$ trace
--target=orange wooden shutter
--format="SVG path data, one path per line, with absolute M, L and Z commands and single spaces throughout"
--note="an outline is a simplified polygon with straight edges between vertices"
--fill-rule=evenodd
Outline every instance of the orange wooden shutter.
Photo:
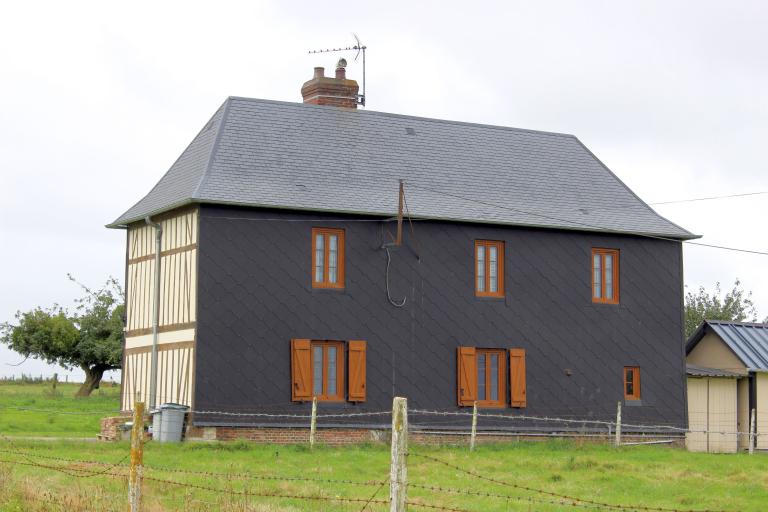
M 457 388 L 458 405 L 473 405 L 477 398 L 477 382 L 476 351 L 474 347 L 459 347 L 457 350 Z
M 525 408 L 527 404 L 526 397 L 526 374 L 525 353 L 525 349 L 510 349 L 510 376 L 511 398 L 511 407 Z
M 292 389 L 291 391 L 292 401 L 299 401 L 312 400 L 312 392 L 311 387 L 312 383 L 311 374 L 311 343 L 309 339 L 291 339 L 291 365 Z
M 349 353 L 348 358 L 348 400 L 354 402 L 364 402 L 366 399 L 366 341 L 358 340 L 351 340 L 348 344 Z

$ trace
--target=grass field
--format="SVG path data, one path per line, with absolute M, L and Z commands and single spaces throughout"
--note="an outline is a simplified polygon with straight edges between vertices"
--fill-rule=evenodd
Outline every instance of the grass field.
M 463 446 L 430 447 L 411 445 L 408 460 L 410 510 L 431 510 L 417 504 L 463 511 L 557 511 L 576 508 L 562 503 L 560 498 L 513 485 L 615 505 L 661 507 L 683 510 L 761 511 L 768 509 L 768 456 L 698 454 L 668 447 L 648 446 L 625 447 L 618 450 L 606 446 L 559 441 L 480 445 L 472 454 Z M 365 510 L 388 510 L 380 501 L 388 498 L 389 446 L 380 444 L 341 448 L 261 445 L 241 442 L 164 445 L 150 442 L 145 445 L 144 511 L 240 511 L 283 512 L 305 510 L 362 511 L 364 501 L 331 501 L 336 498 L 373 501 Z M 65 440 L 47 441 L 7 438 L 9 422 L 19 421 L 38 435 L 70 436 L 64 415 L 39 415 L 15 409 L 0 409 L 0 511 L 122 511 L 126 508 L 128 444 Z M 106 411 L 116 410 L 115 396 L 83 401 L 63 397 L 22 405 L 40 407 L 58 407 L 66 413 L 93 409 L 99 401 Z M 0 385 L 0 404 L 19 404 L 25 394 L 37 397 L 40 386 L 23 391 Z M 95 434 L 96 424 L 87 416 L 73 426 L 79 435 Z M 469 475 L 467 471 L 497 480 L 492 482 Z M 610 510 L 590 504 L 581 510 Z M 290 497 L 264 497 L 263 493 Z M 16 426 L 14 434 L 27 433 Z M 433 491 L 420 486 L 441 487 Z
M 93 437 L 98 434 L 100 417 L 113 414 L 119 410 L 119 386 L 104 382 L 99 389 L 94 391 L 90 397 L 82 398 L 73 397 L 80 385 L 69 383 L 59 383 L 54 394 L 49 383 L 22 383 L 18 381 L 0 381 L 0 433 L 9 436 L 78 437 Z

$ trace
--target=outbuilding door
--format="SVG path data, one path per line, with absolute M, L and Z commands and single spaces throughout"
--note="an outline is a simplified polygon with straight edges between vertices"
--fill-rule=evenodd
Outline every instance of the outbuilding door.
M 697 451 L 715 453 L 735 453 L 738 448 L 737 421 L 737 379 L 726 377 L 697 377 L 689 376 L 687 380 L 688 384 L 688 406 L 689 432 L 686 436 L 686 446 L 689 451 Z

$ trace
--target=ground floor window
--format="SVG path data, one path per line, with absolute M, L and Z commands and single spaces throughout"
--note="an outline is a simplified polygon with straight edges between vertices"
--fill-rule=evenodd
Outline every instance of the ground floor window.
M 625 400 L 638 400 L 641 398 L 640 391 L 640 367 L 624 367 L 624 396 Z
M 459 405 L 470 406 L 476 403 L 481 407 L 503 407 L 507 405 L 507 389 L 510 397 L 509 405 L 513 407 L 526 407 L 526 390 L 525 349 L 507 349 L 464 347 L 458 347 L 457 369 L 458 399 Z
M 315 398 L 320 401 L 337 401 L 366 402 L 366 342 L 362 340 L 338 341 L 302 339 L 292 339 L 291 344 L 291 401 L 310 401 Z

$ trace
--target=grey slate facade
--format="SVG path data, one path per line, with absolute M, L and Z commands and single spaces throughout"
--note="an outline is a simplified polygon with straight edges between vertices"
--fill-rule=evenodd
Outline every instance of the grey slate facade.
M 409 397 L 409 408 L 457 411 L 456 347 L 464 345 L 488 348 L 526 348 L 527 354 L 528 408 L 496 410 L 501 413 L 611 420 L 618 402 L 623 400 L 622 368 L 636 365 L 642 368 L 642 405 L 625 408 L 625 420 L 682 426 L 686 423 L 682 332 L 681 243 L 633 236 L 431 221 L 414 222 L 414 236 L 406 228 L 402 247 L 393 252 L 389 281 L 393 299 L 408 298 L 403 308 L 390 305 L 385 290 L 386 253 L 381 248 L 387 230 L 394 230 L 394 222 L 360 222 L 360 217 L 298 213 L 202 205 L 200 217 L 199 306 L 195 405 L 197 410 L 305 412 L 309 404 L 291 404 L 290 338 L 367 340 L 368 398 L 365 404 L 320 403 L 321 412 L 387 410 L 395 394 Z M 342 290 L 312 289 L 310 266 L 311 227 L 338 227 L 346 229 L 346 287 Z M 474 239 L 505 240 L 506 293 L 504 299 L 476 298 L 473 289 Z M 609 247 L 621 250 L 621 303 L 617 305 L 591 303 L 590 261 L 591 247 Z M 414 425 L 466 428 L 466 418 L 412 417 Z M 264 419 L 199 416 L 196 424 L 270 424 Z M 386 423 L 387 418 L 356 419 L 355 424 L 375 425 Z M 490 428 L 495 422 L 484 419 L 481 427 Z M 509 421 L 495 425 L 513 428 Z

